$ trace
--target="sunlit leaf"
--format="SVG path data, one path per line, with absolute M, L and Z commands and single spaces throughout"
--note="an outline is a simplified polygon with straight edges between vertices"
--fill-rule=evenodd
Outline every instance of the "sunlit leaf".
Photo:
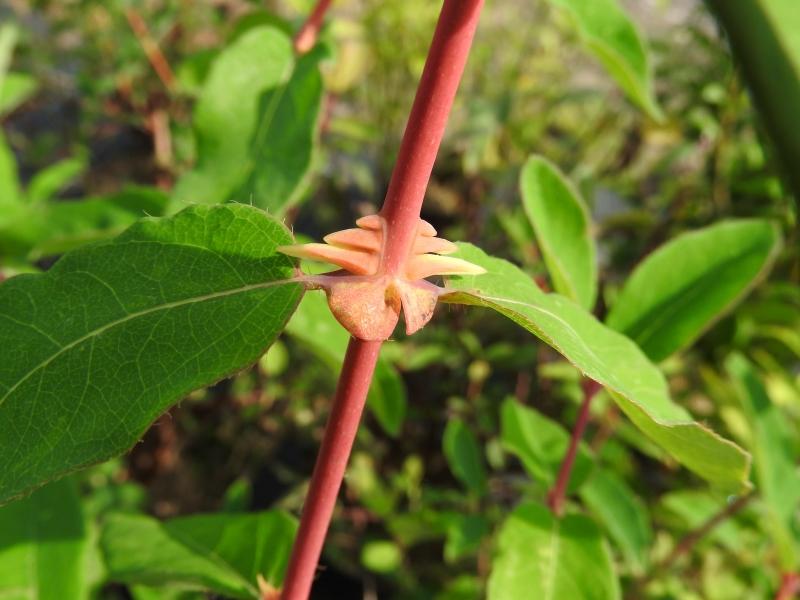
M 274 250 L 292 239 L 286 228 L 256 208 L 239 205 L 190 208 L 169 219 L 144 219 L 115 239 L 69 252 L 43 275 L 19 275 L 0 284 L 0 337 L 8 350 L 0 364 L 0 503 L 65 473 L 114 456 L 131 446 L 159 414 L 192 390 L 215 382 L 256 361 L 280 332 L 302 295 L 302 285 L 288 282 L 295 270 L 290 260 Z
M 776 225 L 764 220 L 740 220 L 725 222 L 679 236 L 649 255 L 634 271 L 625 284 L 606 321 L 609 326 L 625 334 L 637 343 L 652 360 L 659 361 L 690 344 L 746 295 L 769 270 L 781 246 L 781 238 Z
M 448 285 L 451 292 L 443 297 L 443 301 L 487 307 L 500 312 L 556 349 L 586 376 L 602 384 L 625 414 L 649 437 L 659 444 L 680 462 L 710 482 L 725 489 L 736 491 L 747 485 L 750 457 L 742 449 L 694 421 L 684 409 L 671 401 L 663 375 L 629 339 L 605 326 L 575 303 L 559 295 L 543 293 L 525 273 L 506 261 L 488 256 L 479 249 L 468 244 L 459 244 L 459 252 L 455 255 L 485 268 L 489 272 L 485 275 L 449 278 Z
M 532 156 L 527 160 L 520 177 L 520 184 L 523 206 L 536 235 L 536 239 L 556 291 L 574 300 L 589 311 L 593 308 L 597 291 L 597 273 L 595 244 L 590 231 L 590 214 L 578 191 L 557 167 L 542 157 Z

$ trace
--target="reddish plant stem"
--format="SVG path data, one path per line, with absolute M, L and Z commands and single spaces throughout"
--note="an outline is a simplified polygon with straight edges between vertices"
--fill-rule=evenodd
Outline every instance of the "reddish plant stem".
M 382 212 L 387 221 L 386 243 L 383 254 L 391 256 L 391 260 L 384 260 L 384 273 L 399 274 L 409 254 L 418 226 L 422 202 L 452 104 L 468 55 L 483 0 L 445 0 L 403 139 Z M 363 408 L 382 342 L 368 342 L 352 338 L 349 344 L 332 409 L 307 496 L 281 596 L 282 600 L 304 600 L 308 597 Z M 328 3 L 320 2 L 314 10 L 323 13 Z
M 402 271 L 411 250 L 426 189 L 456 92 L 467 58 L 484 0 L 445 0 L 426 62 L 381 213 L 387 224 L 386 245 L 381 266 L 382 272 L 392 275 Z
M 601 388 L 600 384 L 590 379 L 583 379 L 583 400 L 580 407 L 577 420 L 573 429 L 569 445 L 558 474 L 556 482 L 547 497 L 547 503 L 552 512 L 559 517 L 563 514 L 564 507 L 569 481 L 579 445 L 589 420 L 591 403 L 596 394 Z
M 125 9 L 125 15 L 128 22 L 144 51 L 146 56 L 152 67 L 163 84 L 168 91 L 172 91 L 175 84 L 175 78 L 169 63 L 157 43 L 153 38 L 150 33 L 146 23 L 139 13 L 131 8 Z
M 775 600 L 791 600 L 800 594 L 800 574 L 794 573 L 785 573 L 782 577 L 781 585 L 775 597 Z
M 351 337 L 322 444 L 319 452 L 301 517 L 300 525 L 290 559 L 284 588 L 281 596 L 282 600 L 305 600 L 309 595 L 317 565 L 356 434 L 382 342 L 368 342 Z
M 318 1 L 311 13 L 294 38 L 294 50 L 299 54 L 304 54 L 313 48 L 316 42 L 323 23 L 325 14 L 333 0 L 318 0 Z

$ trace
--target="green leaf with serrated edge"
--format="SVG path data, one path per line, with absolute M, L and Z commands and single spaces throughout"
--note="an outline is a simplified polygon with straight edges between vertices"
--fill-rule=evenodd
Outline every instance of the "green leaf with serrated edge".
M 517 507 L 501 528 L 497 543 L 498 552 L 493 562 L 488 584 L 488 600 L 503 600 L 609 600 L 620 598 L 620 589 L 607 546 L 595 524 L 589 519 L 580 515 L 568 515 L 559 520 L 542 505 L 524 504 Z
M 291 76 L 285 85 L 268 92 L 260 100 L 260 120 L 252 141 L 249 159 L 252 167 L 243 185 L 235 194 L 235 199 L 244 202 L 250 201 L 274 214 L 281 214 L 298 201 L 313 160 L 323 89 L 319 63 L 326 55 L 323 47 L 318 46 L 298 59 Z
M 659 361 L 692 343 L 718 319 L 744 297 L 769 270 L 781 247 L 781 236 L 776 226 L 769 221 L 750 219 L 724 222 L 677 237 L 648 256 L 634 271 L 623 287 L 606 320 L 607 324 L 634 340 L 652 360 Z
M 0 508 L 0 598 L 12 600 L 31 598 L 39 600 L 57 600 L 89 597 L 85 577 L 88 543 L 86 525 L 75 482 L 69 478 L 45 486 L 27 498 Z
M 596 469 L 590 478 L 580 489 L 581 498 L 588 508 L 604 527 L 611 539 L 637 574 L 643 573 L 647 563 L 647 555 L 652 541 L 653 535 L 646 507 L 625 482 L 614 473 L 605 469 Z
M 475 436 L 466 424 L 458 418 L 451 418 L 446 425 L 443 437 L 443 451 L 451 471 L 456 478 L 471 492 L 478 495 L 485 494 L 487 482 L 485 467 L 480 446 Z
M 318 291 L 306 294 L 287 326 L 286 331 L 311 350 L 327 364 L 331 367 L 333 372 L 338 373 L 342 364 L 350 335 L 336 320 L 331 313 L 324 294 Z M 379 358 L 371 385 L 367 400 L 367 405 L 383 429 L 390 435 L 396 437 L 400 432 L 407 412 L 407 395 L 402 379 L 394 367 L 386 360 Z
M 756 486 L 767 507 L 768 523 L 779 553 L 783 569 L 787 571 L 796 568 L 800 554 L 798 544 L 799 540 L 795 532 L 796 512 L 800 502 L 800 474 L 792 448 L 792 439 L 788 424 L 780 409 L 772 403 L 763 384 L 752 365 L 741 355 L 735 354 L 728 357 L 725 364 L 727 371 L 734 380 L 752 430 L 754 466 Z
M 148 516 L 117 514 L 111 515 L 104 521 L 101 543 L 111 581 L 155 587 L 176 587 L 214 592 L 236 598 L 259 599 L 258 574 L 276 589 L 281 586 L 297 526 L 296 519 L 278 510 L 249 514 L 213 514 L 182 517 L 162 522 Z
M 16 276 L 0 284 L 0 336 L 7 351 L 0 365 L 0 502 L 4 502 L 65 473 L 110 458 L 131 446 L 157 416 L 192 390 L 213 383 L 256 361 L 280 332 L 302 296 L 303 285 L 288 281 L 295 274 L 292 261 L 274 249 L 293 240 L 285 227 L 258 209 L 242 205 L 190 208 L 169 219 L 144 219 L 115 239 L 69 252 L 45 274 Z
M 542 292 L 526 274 L 507 261 L 491 257 L 472 245 L 461 243 L 455 256 L 484 267 L 488 271 L 484 275 L 448 278 L 448 293 L 441 297 L 442 301 L 488 307 L 500 312 L 556 349 L 585 375 L 603 385 L 624 413 L 647 435 L 683 464 L 713 484 L 734 492 L 748 485 L 749 455 L 737 446 L 694 421 L 685 410 L 671 401 L 663 375 L 631 340 L 605 326 L 573 302 L 561 296 Z
M 523 207 L 536 235 L 536 239 L 556 291 L 572 299 L 590 311 L 594 305 L 597 292 L 597 273 L 595 244 L 590 231 L 591 224 L 589 212 L 578 191 L 556 166 L 541 156 L 530 156 L 520 175 L 520 187 Z
M 558 424 L 532 408 L 521 405 L 514 398 L 507 398 L 503 403 L 501 409 L 501 441 L 504 448 L 518 457 L 529 474 L 547 486 L 554 483 L 569 442 L 569 434 Z M 569 481 L 569 490 L 577 490 L 593 469 L 593 460 L 584 444 L 580 443 Z
M 177 182 L 174 194 L 174 205 L 178 207 L 185 202 L 217 203 L 231 201 L 254 204 L 278 214 L 297 200 L 311 165 L 317 130 L 317 123 L 322 96 L 321 78 L 318 66 L 322 50 L 316 50 L 295 61 L 290 38 L 273 26 L 258 26 L 241 35 L 215 59 L 204 85 L 193 117 L 198 140 L 197 165 Z
M 800 170 L 797 166 L 800 162 L 800 122 L 797 118 L 797 108 L 800 104 L 800 8 L 796 0 L 707 0 L 707 4 L 723 26 L 732 50 L 759 113 L 760 120 L 775 145 L 784 168 L 784 174 L 792 185 L 796 199 L 800 198 Z
M 592 52 L 631 100 L 656 120 L 663 120 L 663 114 L 654 96 L 652 75 L 647 47 L 635 25 L 620 6 L 617 0 L 549 0 L 550 3 L 566 10 L 572 17 L 580 36 L 588 48 Z

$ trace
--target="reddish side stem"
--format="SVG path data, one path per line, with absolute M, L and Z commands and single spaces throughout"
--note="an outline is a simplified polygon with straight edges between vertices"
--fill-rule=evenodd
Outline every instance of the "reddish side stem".
M 303 54 L 309 51 L 315 45 L 324 20 L 325 14 L 333 0 L 319 0 L 311 13 L 301 28 L 294 37 L 294 49 L 299 54 Z
M 554 514 L 561 516 L 563 512 L 569 481 L 576 456 L 579 444 L 589 420 L 591 401 L 602 387 L 595 380 L 585 379 L 583 383 L 583 400 L 579 410 L 578 418 L 573 429 L 568 449 L 561 465 L 555 485 L 548 494 L 547 501 L 548 505 Z
M 418 226 L 422 202 L 458 84 L 465 64 L 483 0 L 445 0 L 403 139 L 382 212 L 387 221 L 387 238 L 383 256 L 389 255 L 389 273 L 399 273 L 409 253 Z M 306 600 L 310 592 L 314 575 L 350 453 L 382 342 L 368 342 L 352 338 L 348 348 L 332 410 L 312 478 L 281 596 L 282 600 Z M 320 2 L 314 12 L 320 10 L 319 21 L 328 3 Z
M 159 78 L 167 90 L 172 91 L 175 84 L 175 78 L 169 63 L 155 40 L 151 35 L 146 23 L 139 13 L 131 8 L 125 10 L 126 18 L 137 39 L 142 47 L 149 62 Z
M 781 586 L 776 595 L 774 600 L 791 600 L 800 594 L 800 574 L 794 573 L 787 573 L 782 576 L 782 581 Z
M 427 185 L 444 132 L 448 117 L 466 61 L 484 0 L 445 0 L 406 128 L 381 214 L 387 222 L 387 234 L 381 270 L 390 275 L 400 273 L 411 250 Z
M 351 337 L 322 444 L 317 459 L 302 514 L 300 525 L 290 559 L 284 588 L 281 596 L 282 600 L 305 600 L 310 592 L 316 568 L 358 427 L 382 342 L 368 342 Z

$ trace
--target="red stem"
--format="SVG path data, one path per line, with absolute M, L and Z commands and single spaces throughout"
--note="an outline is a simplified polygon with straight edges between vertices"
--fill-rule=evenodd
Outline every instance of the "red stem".
M 583 383 L 583 400 L 579 410 L 578 418 L 573 429 L 568 449 L 560 468 L 556 482 L 547 497 L 547 503 L 553 513 L 560 517 L 563 513 L 567 490 L 571 473 L 577 453 L 578 447 L 589 420 L 591 401 L 602 387 L 595 380 L 585 379 Z
M 410 252 L 417 229 L 424 195 L 453 101 L 468 55 L 483 0 L 445 0 L 405 132 L 382 212 L 387 221 L 387 238 L 384 251 L 384 270 L 389 273 L 399 273 Z M 382 342 L 369 342 L 352 338 L 348 347 L 331 413 L 312 477 L 281 595 L 281 600 L 306 600 L 310 592 L 315 572 L 352 446 Z M 320 21 L 328 2 L 320 1 L 309 19 Z
M 351 337 L 322 444 L 317 458 L 303 510 L 300 525 L 292 552 L 281 598 L 285 600 L 305 600 L 309 595 L 317 565 L 359 423 L 382 342 L 368 342 Z
M 294 49 L 299 54 L 303 54 L 312 49 L 316 42 L 323 23 L 325 14 L 333 0 L 319 0 L 311 13 L 303 25 L 294 38 Z
M 398 156 L 381 213 L 387 223 L 387 238 L 383 258 L 382 271 L 389 275 L 400 273 L 408 258 L 417 230 L 417 225 L 426 189 L 456 92 L 467 58 L 484 0 L 445 0 L 401 145 Z
M 168 91 L 173 91 L 175 84 L 175 78 L 172 70 L 165 56 L 161 50 L 158 44 L 152 36 L 146 23 L 139 13 L 132 8 L 125 9 L 125 15 L 128 22 L 136 37 L 144 51 L 147 58 L 162 83 Z
M 774 600 L 791 600 L 796 597 L 800 592 L 800 574 L 794 573 L 785 573 L 782 577 L 782 581 L 781 586 L 776 595 Z

